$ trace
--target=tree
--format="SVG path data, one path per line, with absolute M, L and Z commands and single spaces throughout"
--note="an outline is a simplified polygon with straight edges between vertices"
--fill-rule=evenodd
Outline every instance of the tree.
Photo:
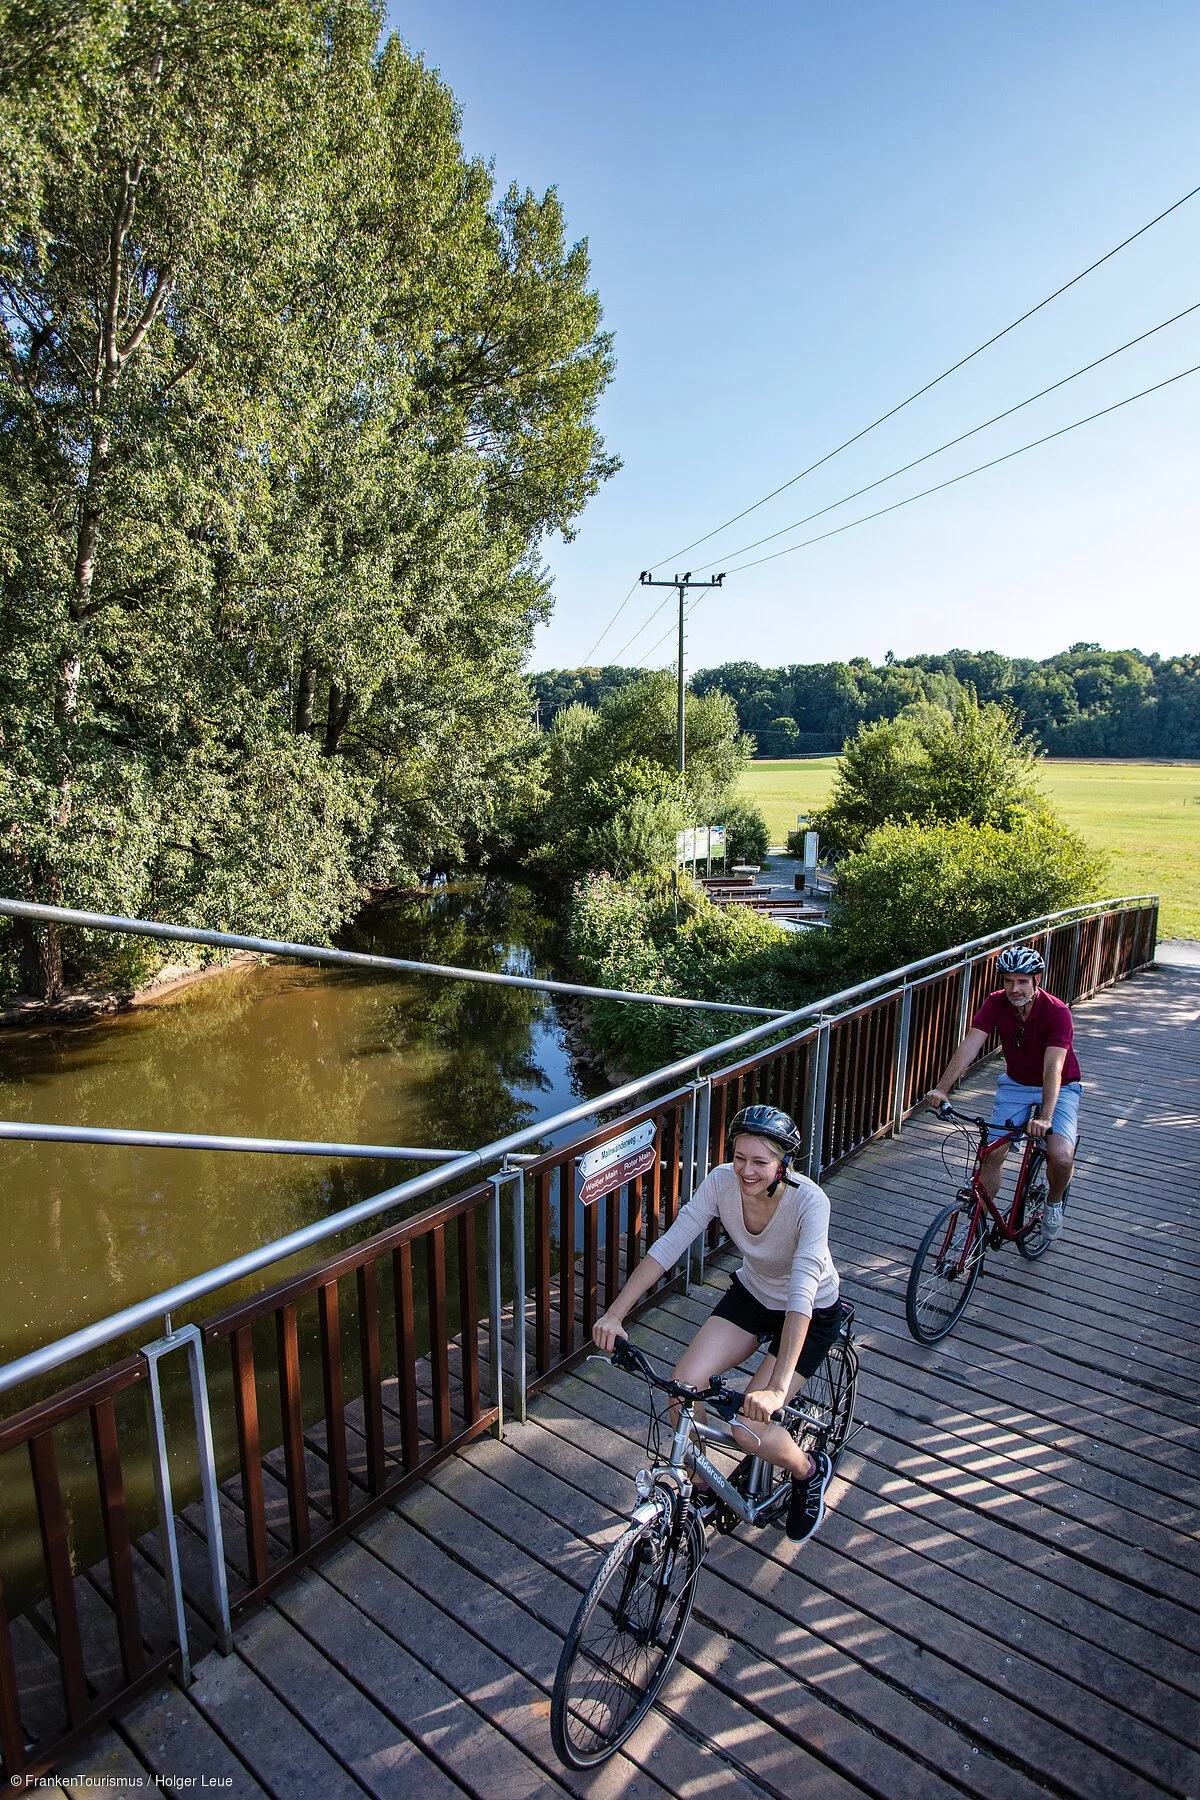
M 614 466 L 593 427 L 594 405 L 613 369 L 583 244 L 565 245 L 559 199 L 511 190 L 494 203 L 488 169 L 462 155 L 453 96 L 393 38 L 376 52 L 382 12 L 371 0 L 137 0 L 121 8 L 35 7 L 0 6 L 10 57 L 0 91 L 0 146 L 14 149 L 0 191 L 0 259 L 7 355 L 0 371 L 0 752 L 5 766 L 0 875 L 25 896 L 125 910 L 163 906 L 201 917 L 230 906 L 279 907 L 259 928 L 298 924 L 292 902 L 306 889 L 305 929 L 326 934 L 357 904 L 364 886 L 464 852 L 517 779 L 529 725 L 521 663 L 550 601 L 537 547 L 548 532 L 563 532 Z M 25 979 L 52 996 L 64 979 L 56 932 L 25 932 Z
M 813 816 L 812 824 L 836 855 L 860 849 L 870 833 L 881 825 L 896 822 L 927 824 L 959 820 L 1006 829 L 1045 810 L 1034 776 L 1035 751 L 1020 735 L 1015 715 L 995 703 L 979 704 L 973 697 L 961 695 L 952 714 L 931 705 L 915 708 L 892 721 L 862 726 L 843 754 L 828 805 Z
M 577 702 L 560 711 L 539 745 L 538 793 L 522 825 L 533 862 L 567 875 L 592 867 L 625 874 L 673 863 L 675 831 L 690 823 L 720 823 L 734 802 L 733 785 L 748 756 L 749 744 L 739 733 L 735 705 L 721 693 L 685 696 L 687 767 L 682 781 L 677 770 L 676 685 L 669 671 L 657 671 L 609 692 L 597 712 Z

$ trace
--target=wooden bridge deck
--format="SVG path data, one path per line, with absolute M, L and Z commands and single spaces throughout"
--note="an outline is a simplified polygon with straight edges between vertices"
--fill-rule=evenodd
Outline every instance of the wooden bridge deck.
M 657 1708 L 620 1757 L 586 1780 L 557 1768 L 548 1736 L 549 1692 L 563 1631 L 630 1491 L 643 1440 L 640 1386 L 600 1364 L 583 1364 L 536 1400 L 530 1423 L 476 1444 L 290 1584 L 238 1629 L 234 1656 L 208 1655 L 186 1694 L 169 1685 L 139 1704 L 57 1775 L 67 1792 L 94 1792 L 99 1776 L 187 1781 L 238 1796 L 473 1796 L 496 1800 L 565 1792 L 609 1796 L 803 1796 L 807 1800 L 936 1800 L 1200 1796 L 1200 1452 L 1196 1275 L 1200 1272 L 1200 974 L 1158 968 L 1078 1009 L 1087 1095 L 1080 1165 L 1063 1241 L 1038 1265 L 995 1254 L 956 1333 L 934 1350 L 914 1345 L 903 1324 L 903 1291 L 913 1247 L 950 1182 L 938 1157 L 945 1129 L 928 1119 L 871 1148 L 830 1179 L 835 1256 L 860 1320 L 862 1429 L 845 1454 L 820 1536 L 801 1551 L 770 1530 L 715 1542 L 680 1659 Z M 668 1359 L 690 1335 L 728 1276 L 715 1269 L 709 1287 L 663 1303 L 634 1334 Z

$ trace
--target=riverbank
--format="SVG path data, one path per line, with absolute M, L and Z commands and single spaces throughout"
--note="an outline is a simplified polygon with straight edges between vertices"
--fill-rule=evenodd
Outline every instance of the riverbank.
M 53 1003 L 19 993 L 0 1000 L 0 1029 L 58 1028 L 75 1024 L 85 1024 L 143 1006 L 156 1004 L 212 977 L 260 960 L 255 952 L 239 951 L 199 966 L 177 963 L 165 964 L 144 983 L 136 987 L 85 987 L 66 994 Z

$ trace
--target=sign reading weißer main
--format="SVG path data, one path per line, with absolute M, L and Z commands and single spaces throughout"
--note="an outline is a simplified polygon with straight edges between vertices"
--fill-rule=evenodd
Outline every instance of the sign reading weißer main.
M 577 1199 L 586 1205 L 610 1193 L 652 1168 L 658 1153 L 656 1144 L 657 1126 L 655 1119 L 648 1119 L 576 1158 Z

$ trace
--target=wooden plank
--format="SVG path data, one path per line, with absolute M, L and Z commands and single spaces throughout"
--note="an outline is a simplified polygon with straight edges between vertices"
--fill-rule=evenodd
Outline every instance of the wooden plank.
M 123 1360 L 96 1374 L 80 1380 L 47 1399 L 35 1403 L 0 1421 L 0 1455 L 24 1444 L 33 1436 L 51 1429 L 56 1425 L 85 1412 L 101 1398 L 110 1397 L 146 1378 L 145 1363 L 136 1355 Z
M 574 1349 L 575 1335 L 576 1261 L 576 1205 L 572 1163 L 569 1159 L 557 1165 L 558 1179 L 560 1242 L 559 1289 L 559 1358 L 569 1356 Z
M 583 1332 L 585 1341 L 590 1335 L 598 1314 L 598 1205 L 594 1203 L 583 1206 L 584 1241 L 582 1289 L 583 1307 Z
M 292 1549 L 299 1552 L 309 1548 L 311 1536 L 303 1441 L 302 1404 L 296 1307 L 293 1302 L 281 1307 L 276 1314 L 277 1351 L 283 1446 L 287 1475 L 287 1487 Z
M 362 1800 L 363 1786 L 240 1655 L 225 1657 L 213 1654 L 197 1667 L 197 1678 L 188 1692 L 190 1700 L 260 1782 L 273 1795 L 328 1795 L 331 1800 Z
M 433 1387 L 433 1423 L 435 1443 L 439 1449 L 449 1441 L 451 1430 L 447 1335 L 448 1331 L 444 1228 L 436 1227 L 426 1235 L 427 1309 L 429 1336 L 429 1355 Z
M 393 1271 L 398 1393 L 403 1465 L 408 1472 L 415 1469 L 420 1457 L 415 1374 L 416 1348 L 411 1246 L 406 1242 L 393 1254 Z
M 252 1333 L 252 1328 L 247 1324 L 235 1331 L 230 1339 L 233 1370 L 233 1385 L 242 1487 L 242 1499 L 251 1586 L 266 1579 L 268 1559 L 257 1394 Z
M 480 1403 L 479 1339 L 478 1320 L 479 1311 L 476 1254 L 476 1212 L 472 1210 L 461 1215 L 458 1222 L 458 1280 L 460 1332 L 459 1342 L 462 1377 L 463 1414 L 466 1424 L 473 1424 L 479 1417 Z
M 321 1284 L 318 1290 L 318 1301 L 327 1452 L 329 1460 L 334 1520 L 340 1523 L 348 1517 L 350 1509 L 349 1483 L 347 1463 L 345 1404 L 341 1346 L 338 1283 L 336 1279 Z
M 12 1777 L 25 1766 L 24 1731 L 21 1718 L 19 1690 L 7 1609 L 4 1594 L 3 1574 L 0 1570 L 0 1752 L 6 1772 Z
M 132 1570 L 132 1558 L 115 1413 L 111 1396 L 106 1396 L 94 1404 L 91 1410 L 92 1433 L 109 1570 L 111 1577 L 122 1665 L 126 1679 L 135 1682 L 145 1670 L 146 1662 Z
M 347 1546 L 334 1553 L 323 1567 L 321 1583 L 302 1584 L 280 1598 L 280 1605 L 302 1630 L 367 1688 L 374 1703 L 401 1725 L 413 1745 L 447 1770 L 460 1791 L 481 1795 L 503 1794 L 517 1800 L 540 1800 L 547 1788 L 547 1773 L 473 1704 L 465 1703 L 442 1673 L 428 1664 L 443 1662 L 437 1638 L 410 1627 L 396 1594 L 396 1583 L 382 1563 L 356 1546 Z M 483 1692 L 477 1697 L 484 1708 L 506 1697 Z M 335 1715 L 326 1729 L 344 1731 L 343 1719 Z M 403 1791 L 404 1800 L 425 1790 L 416 1783 Z
M 56 1635 L 59 1668 L 69 1720 L 74 1726 L 80 1723 L 89 1709 L 86 1675 L 74 1589 L 72 1557 L 58 1474 L 53 1432 L 45 1430 L 28 1440 L 35 1496 Z
M 533 1273 L 535 1304 L 535 1358 L 537 1373 L 542 1374 L 549 1369 L 552 1357 L 552 1291 L 549 1187 L 551 1178 L 549 1170 L 539 1169 L 534 1178 L 535 1255 Z
M 259 1800 L 267 1792 L 188 1698 L 173 1685 L 160 1688 L 121 1714 L 121 1731 L 162 1792 L 182 1793 L 203 1786 L 233 1800 Z M 207 1668 L 202 1661 L 197 1671 L 202 1678 Z
M 359 1266 L 356 1277 L 358 1308 L 359 1344 L 362 1387 L 361 1415 L 366 1447 L 366 1475 L 368 1490 L 373 1495 L 380 1494 L 386 1482 L 386 1459 L 383 1415 L 377 1261 L 371 1260 Z

